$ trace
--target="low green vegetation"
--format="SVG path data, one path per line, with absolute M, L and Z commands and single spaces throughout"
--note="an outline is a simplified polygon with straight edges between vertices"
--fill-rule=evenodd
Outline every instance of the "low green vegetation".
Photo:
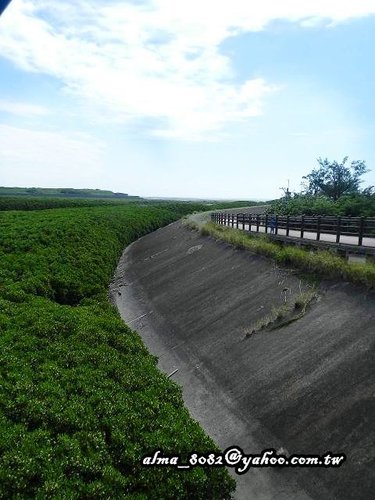
M 220 226 L 210 222 L 201 229 L 201 233 L 205 235 L 209 235 L 227 242 L 238 248 L 247 249 L 256 253 L 272 258 L 278 265 L 293 267 L 304 273 L 310 273 L 325 278 L 345 280 L 371 288 L 375 288 L 375 264 L 371 263 L 350 263 L 333 252 L 322 250 L 312 252 L 308 250 L 289 245 L 283 245 L 276 242 L 272 242 L 266 235 L 249 235 L 240 230 Z
M 137 334 L 125 325 L 108 299 L 107 289 L 123 247 L 147 232 L 169 223 L 195 208 L 192 204 L 163 204 L 142 206 L 134 204 L 28 211 L 0 212 L 0 498 L 119 499 L 229 498 L 235 484 L 224 468 L 196 467 L 188 471 L 167 467 L 142 467 L 141 458 L 159 448 L 165 454 L 180 454 L 184 460 L 192 450 L 207 453 L 216 447 L 185 409 L 179 387 L 158 370 L 156 358 L 149 354 Z
M 183 213 L 189 213 L 193 211 L 197 211 L 232 208 L 259 204 L 259 202 L 248 201 L 230 202 L 209 201 L 191 202 L 190 201 L 182 202 L 159 200 L 144 200 L 137 197 L 119 198 L 112 198 L 108 197 L 99 199 L 100 198 L 62 197 L 57 198 L 46 196 L 4 196 L 0 195 L 0 211 L 17 210 L 41 210 L 57 208 L 90 207 L 126 205 L 130 203 L 139 206 L 157 206 L 162 207 L 168 205 L 169 208 L 179 206 L 179 210 L 183 209 Z
M 88 207 L 103 206 L 112 206 L 129 203 L 135 203 L 137 202 L 130 199 L 121 200 L 106 198 L 108 199 L 70 198 L 66 198 L 62 197 L 58 198 L 52 198 L 45 196 L 0 196 L 0 211 L 17 210 L 40 210 L 58 208 Z
M 29 188 L 15 187 L 6 187 L 0 186 L 0 196 L 13 196 L 52 197 L 63 197 L 67 198 L 71 197 L 76 198 L 112 198 L 139 199 L 139 196 L 130 196 L 125 193 L 116 193 L 108 190 L 92 189 L 59 188 L 39 188 L 33 187 Z

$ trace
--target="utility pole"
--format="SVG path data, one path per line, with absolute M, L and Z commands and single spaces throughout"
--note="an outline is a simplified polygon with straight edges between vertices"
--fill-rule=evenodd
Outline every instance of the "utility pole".
M 278 188 L 281 189 L 284 193 L 285 199 L 288 200 L 291 198 L 291 193 L 289 188 L 290 184 L 289 178 L 287 181 L 287 187 L 282 187 Z

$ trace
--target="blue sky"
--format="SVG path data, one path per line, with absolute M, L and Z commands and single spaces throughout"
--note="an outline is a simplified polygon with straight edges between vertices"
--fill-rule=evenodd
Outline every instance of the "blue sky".
M 292 190 L 300 190 L 301 177 L 316 167 L 318 156 L 340 161 L 347 154 L 351 160 L 364 159 L 371 170 L 365 177 L 363 186 L 375 184 L 374 121 L 375 107 L 373 49 L 375 40 L 375 0 L 350 1 L 318 0 L 314 2 L 263 0 L 260 6 L 246 0 L 217 1 L 139 0 L 13 0 L 0 19 L 0 185 L 21 186 L 102 188 L 145 196 L 190 197 L 242 199 L 266 199 L 278 197 L 289 178 Z

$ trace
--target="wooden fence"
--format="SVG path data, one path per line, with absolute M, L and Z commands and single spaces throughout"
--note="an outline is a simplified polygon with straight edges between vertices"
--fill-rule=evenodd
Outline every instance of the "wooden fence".
M 366 246 L 375 247 L 375 217 L 347 217 L 325 216 L 287 216 L 260 214 L 248 214 L 240 213 L 236 214 L 223 212 L 219 213 L 211 213 L 211 220 L 215 223 L 239 229 L 255 232 L 268 233 L 272 235 L 279 235 L 294 238 L 301 238 L 319 241 L 326 241 L 337 244 L 341 243 L 359 246 L 365 245 Z

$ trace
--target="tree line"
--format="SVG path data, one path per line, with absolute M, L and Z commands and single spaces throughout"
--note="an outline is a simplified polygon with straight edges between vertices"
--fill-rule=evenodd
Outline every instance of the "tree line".
M 341 162 L 320 158 L 316 159 L 319 166 L 303 177 L 302 191 L 291 193 L 289 189 L 285 191 L 285 195 L 280 199 L 272 202 L 270 212 L 288 215 L 304 214 L 311 215 L 335 215 L 358 216 L 375 216 L 375 190 L 373 185 L 361 190 L 362 176 L 370 171 L 364 160 L 356 160 L 349 162 L 346 155 Z

